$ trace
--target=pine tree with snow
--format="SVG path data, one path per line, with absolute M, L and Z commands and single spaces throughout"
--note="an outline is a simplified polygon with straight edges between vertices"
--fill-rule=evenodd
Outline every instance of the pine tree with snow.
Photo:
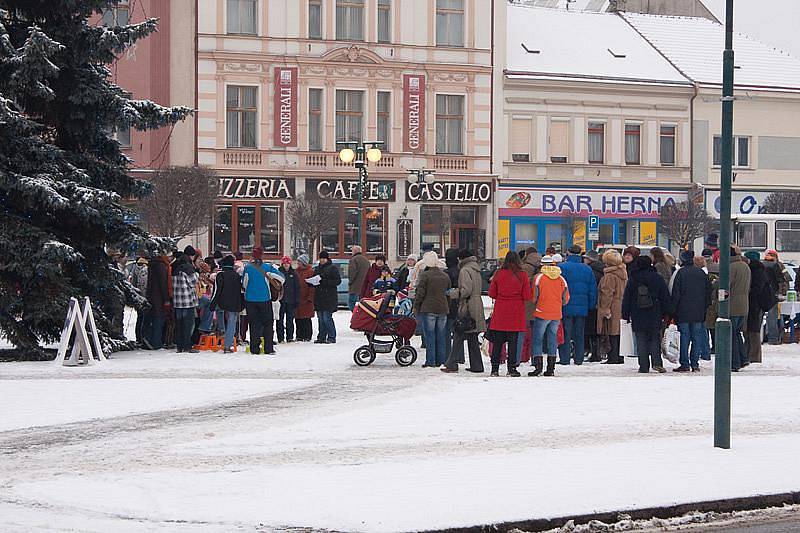
M 108 135 L 113 128 L 153 129 L 176 123 L 192 113 L 187 107 L 166 108 L 149 101 L 132 100 L 111 81 L 109 67 L 129 46 L 158 29 L 155 19 L 125 26 L 107 27 L 89 22 L 89 18 L 117 4 L 120 0 L 0 0 L 0 331 L 25 358 L 46 358 L 41 346 L 58 340 L 70 297 L 90 296 L 105 352 L 129 348 L 116 318 L 126 303 L 141 307 L 145 300 L 125 280 L 123 273 L 111 264 L 109 250 L 166 249 L 172 242 L 152 237 L 131 222 L 135 215 L 120 200 L 144 198 L 150 191 L 148 184 L 128 174 L 129 160 L 120 150 L 120 145 Z

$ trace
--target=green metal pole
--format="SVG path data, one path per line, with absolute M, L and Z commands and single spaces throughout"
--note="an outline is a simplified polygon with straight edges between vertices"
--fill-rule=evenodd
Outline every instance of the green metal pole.
M 729 298 L 730 276 L 731 206 L 733 131 L 734 74 L 733 27 L 733 0 L 726 0 L 725 50 L 723 57 L 722 126 L 721 145 L 721 179 L 720 240 L 719 318 L 716 325 L 716 340 L 717 344 L 715 370 L 714 447 L 730 449 L 731 387 L 731 370 L 732 328 L 730 317 L 730 302 Z
M 363 231 L 363 203 L 364 187 L 368 177 L 365 158 L 365 151 L 362 145 L 358 150 L 358 154 L 357 158 L 362 161 L 359 171 L 358 198 L 358 230 L 357 241 L 360 246 L 364 246 L 362 239 L 364 234 Z

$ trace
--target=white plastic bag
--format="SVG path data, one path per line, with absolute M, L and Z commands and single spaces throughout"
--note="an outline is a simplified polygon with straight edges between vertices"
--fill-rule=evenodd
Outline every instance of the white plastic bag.
M 679 362 L 680 350 L 680 334 L 676 325 L 670 324 L 666 330 L 662 342 L 662 356 L 675 365 Z

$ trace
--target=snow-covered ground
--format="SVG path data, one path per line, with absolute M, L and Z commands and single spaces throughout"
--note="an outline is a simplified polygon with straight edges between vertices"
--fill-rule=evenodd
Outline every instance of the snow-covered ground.
M 765 361 L 733 376 L 733 449 L 725 451 L 712 448 L 713 370 L 709 365 L 699 374 L 637 374 L 634 359 L 620 365 L 558 366 L 556 378 L 494 378 L 466 373 L 446 376 L 435 369 L 399 368 L 387 354 L 366 369 L 354 366 L 351 353 L 364 339 L 347 328 L 349 313 L 335 313 L 340 339 L 334 347 L 305 344 L 280 345 L 276 356 L 134 352 L 117 354 L 105 364 L 84 368 L 64 368 L 48 363 L 0 364 L 0 531 L 60 530 L 101 531 L 246 531 L 288 528 L 323 528 L 350 531 L 406 531 L 568 515 L 798 490 L 800 435 L 800 346 L 765 347 Z

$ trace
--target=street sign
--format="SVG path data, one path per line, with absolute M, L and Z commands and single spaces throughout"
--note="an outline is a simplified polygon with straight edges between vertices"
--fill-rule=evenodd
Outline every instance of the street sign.
M 595 241 L 599 240 L 599 231 L 589 231 L 587 234 L 587 239 L 590 241 Z
M 599 240 L 599 236 L 600 222 L 599 216 L 595 215 L 590 215 L 588 218 L 587 239 L 590 241 L 595 241 Z

